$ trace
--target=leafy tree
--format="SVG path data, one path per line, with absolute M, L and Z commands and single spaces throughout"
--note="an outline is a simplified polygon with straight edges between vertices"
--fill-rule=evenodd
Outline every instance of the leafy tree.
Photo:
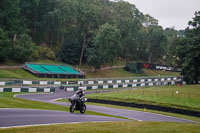
M 137 47 L 137 41 L 139 30 L 141 29 L 142 25 L 142 20 L 143 16 L 135 6 L 136 5 L 131 4 L 127 2 L 123 1 L 120 0 L 113 5 L 114 10 L 114 14 L 112 18 L 117 27 L 120 31 L 121 37 L 121 45 L 122 47 L 121 56 L 125 58 L 125 60 L 128 59 L 135 59 L 133 53 L 135 53 L 135 47 Z
M 96 69 L 100 69 L 101 64 L 102 66 L 103 60 L 103 59 L 100 52 L 100 49 L 93 48 L 89 48 L 86 50 L 87 58 L 87 63 L 89 66 L 93 66 L 95 68 L 95 72 L 98 70 Z
M 121 37 L 120 34 L 120 30 L 118 29 L 114 26 L 110 25 L 106 23 L 106 24 L 100 26 L 99 30 L 94 40 L 95 48 L 99 51 L 100 51 L 98 56 L 100 56 L 101 57 L 103 62 L 101 63 L 109 63 L 111 67 L 114 63 L 116 63 L 119 52 L 120 46 L 120 41 Z
M 178 54 L 180 66 L 182 67 L 182 73 L 184 76 L 185 80 L 189 83 L 198 83 L 198 82 L 200 79 L 200 40 L 200 11 L 196 12 L 195 11 L 195 16 L 193 19 L 193 21 L 189 21 L 189 26 L 193 27 L 191 28 L 192 29 L 188 28 L 185 31 L 185 37 L 184 37 L 179 41 L 178 46 Z
M 62 61 L 63 59 L 68 62 L 72 62 L 77 63 L 77 59 L 75 58 L 78 58 L 80 67 L 82 63 L 85 56 L 85 50 L 86 50 L 95 30 L 98 26 L 99 15 L 100 13 L 99 8 L 95 5 L 95 1 L 87 0 L 81 0 L 83 1 L 77 0 L 64 0 L 66 1 L 60 0 L 56 0 L 56 5 L 54 10 L 51 14 L 58 20 L 59 25 L 58 29 L 60 36 L 61 36 L 60 41 L 62 45 L 61 47 L 62 49 L 60 50 L 59 57 L 60 57 Z M 71 59 L 74 61 L 69 61 Z M 69 52 L 67 53 L 63 53 L 65 52 Z M 74 52 L 73 53 L 69 53 L 70 52 Z
M 24 28 L 21 24 L 20 14 L 19 1 L 20 0 L 1 0 L 0 3 L 0 25 L 2 29 L 6 32 L 7 32 L 8 37 L 9 39 L 13 39 L 15 35 L 19 34 L 20 33 L 25 30 L 22 28 Z
M 45 46 L 39 46 L 38 54 L 38 58 L 45 59 L 53 60 L 56 59 L 55 54 L 49 47 L 44 45 Z
M 98 9 L 98 7 L 93 4 L 89 4 L 90 0 L 83 0 L 78 4 L 80 5 L 78 14 L 80 14 L 77 17 L 78 26 L 80 29 L 81 34 L 82 38 L 82 44 L 81 53 L 80 57 L 79 66 L 81 66 L 82 62 L 83 55 L 85 50 L 87 47 L 87 41 L 88 36 L 89 36 L 96 30 L 94 29 L 98 27 L 99 13 L 100 13 Z
M 171 49 L 173 48 L 175 41 L 172 36 L 164 34 L 162 28 L 158 26 L 158 21 L 149 15 L 145 15 L 137 9 L 135 5 L 121 0 L 116 0 L 115 2 L 107 0 L 0 0 L 0 24 L 2 29 L 1 34 L 5 34 L 3 38 L 7 41 L 6 36 L 8 37 L 13 54 L 9 54 L 10 58 L 13 58 L 17 60 L 24 61 L 34 58 L 42 58 L 55 59 L 55 54 L 61 60 L 67 63 L 76 64 L 88 63 L 98 69 L 102 63 L 107 63 L 112 66 L 116 61 L 117 57 L 119 56 L 128 60 L 134 60 L 158 62 L 167 56 L 171 55 Z M 31 43 L 29 51 L 32 47 L 32 40 L 41 47 L 34 48 L 29 57 L 23 57 L 27 51 L 23 48 L 28 47 L 24 43 L 25 38 L 29 38 L 27 42 Z M 29 34 L 32 38 L 26 37 L 23 33 Z M 168 47 L 166 46 L 166 35 L 169 43 Z M 108 32 L 110 38 L 104 35 Z M 44 48 L 43 44 L 48 44 Z M 19 41 L 24 42 L 20 45 Z M 103 28 L 98 28 L 102 25 Z M 122 49 L 119 51 L 119 47 Z
M 144 15 L 143 25 L 146 27 L 148 27 L 152 25 L 157 26 L 158 24 L 158 20 L 157 20 L 148 14 L 146 15 Z
M 166 28 L 165 31 L 164 31 L 167 38 L 167 44 L 166 55 L 163 61 L 165 61 L 165 63 L 169 65 L 174 67 L 178 67 L 177 64 L 177 60 L 178 58 L 176 52 L 177 54 L 177 45 L 179 41 L 180 37 L 178 36 L 179 34 L 179 32 L 172 27 L 173 28 Z
M 11 48 L 10 40 L 8 38 L 5 32 L 0 28 L 0 62 L 3 61 L 5 61 L 9 54 L 10 54 Z
M 72 37 L 73 41 L 72 43 L 72 40 L 64 39 L 64 40 L 62 44 L 60 52 L 59 51 L 58 56 L 60 60 L 69 64 L 78 64 L 79 60 L 80 53 L 80 49 L 79 46 L 80 46 L 77 40 L 75 38 L 75 41 Z
M 34 51 L 36 48 L 35 44 L 32 41 L 30 37 L 26 34 L 23 34 L 19 35 L 19 36 L 16 41 L 16 43 L 13 47 L 12 54 L 13 59 L 17 60 L 21 62 L 23 62 L 33 59 Z
M 147 28 L 147 32 L 146 41 L 147 45 L 146 52 L 148 52 L 148 61 L 150 62 L 154 62 L 158 61 L 157 62 L 161 59 L 162 59 L 165 54 L 167 46 L 167 39 L 162 28 L 163 27 L 157 26 L 150 26 Z
M 52 24 L 51 18 L 49 14 L 53 9 L 55 4 L 55 1 L 53 0 L 20 0 L 20 4 L 21 12 L 22 19 L 26 27 L 30 30 L 30 34 L 35 42 L 39 43 L 43 42 L 48 44 L 50 46 L 52 45 L 54 37 L 54 33 L 55 31 L 51 29 L 55 28 L 55 26 L 53 22 Z

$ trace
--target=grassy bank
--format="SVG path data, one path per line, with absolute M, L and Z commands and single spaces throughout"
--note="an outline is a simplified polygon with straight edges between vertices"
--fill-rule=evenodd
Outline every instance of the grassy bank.
M 141 111 L 146 112 L 159 114 L 164 115 L 175 117 L 180 118 L 186 119 L 194 121 L 196 121 L 200 122 L 200 118 L 198 117 L 191 116 L 179 114 L 166 112 L 156 111 L 157 110 L 144 109 L 129 107 L 120 106 L 116 105 L 104 104 L 96 103 L 92 103 L 88 102 L 87 104 L 93 105 L 102 106 L 113 108 L 124 109 L 128 110 Z
M 39 78 L 35 76 L 21 68 L 16 68 L 18 69 L 12 69 L 10 70 L 6 69 L 0 70 L 0 77 L 1 81 L 3 81 L 11 79 L 18 79 L 33 80 L 48 80 L 63 81 L 72 81 L 81 80 L 79 79 L 66 79 L 50 78 Z
M 8 70 L 9 69 L 0 70 L 0 78 L 4 78 L 7 79 L 11 78 L 16 79 L 37 79 L 37 77 L 24 70 L 21 68 L 16 68 L 18 69 L 14 69 Z
M 101 99 L 111 100 L 115 101 L 132 102 L 142 104 L 148 104 L 165 106 L 178 108 L 183 109 L 200 111 L 200 85 L 187 85 L 182 87 L 174 86 L 162 86 L 164 87 L 158 86 L 154 87 L 142 88 L 136 90 L 124 91 L 116 92 L 92 94 L 87 95 L 88 98 Z
M 84 70 L 84 71 L 86 74 L 86 78 L 95 78 L 110 77 L 138 77 L 153 76 L 159 76 L 157 75 L 164 76 L 180 76 L 180 74 L 176 72 L 161 71 L 157 70 L 144 69 L 144 73 L 139 74 L 131 73 L 126 71 L 122 68 L 116 68 L 112 70 L 98 70 L 95 74 L 94 72 L 90 72 L 90 70 Z
M 86 74 L 86 78 L 101 78 L 118 77 L 137 77 L 154 76 L 159 76 L 157 75 L 164 76 L 179 76 L 179 73 L 175 72 L 160 71 L 156 70 L 144 70 L 144 73 L 140 74 L 138 74 L 130 73 L 126 71 L 122 68 L 116 68 L 112 70 L 100 70 L 95 73 L 96 72 L 90 72 L 90 70 L 83 70 Z M 6 69 L 0 70 L 0 79 L 24 79 L 41 80 L 66 80 L 79 80 L 77 79 L 63 79 L 43 78 L 39 78 L 22 69 L 23 68 L 19 68 L 15 69 L 11 69 L 11 70 Z
M 3 92 L 5 93 L 0 93 L 0 108 L 18 108 L 33 109 L 50 110 L 66 111 L 70 110 L 67 107 L 63 106 L 57 105 L 46 103 L 36 101 L 32 101 L 18 98 L 12 97 L 16 94 L 25 94 L 23 93 L 17 93 Z
M 199 124 L 179 123 L 158 122 L 136 122 L 130 121 L 132 122 L 110 122 L 90 123 L 70 124 L 64 124 L 54 125 L 44 126 L 28 127 L 18 128 L 0 129 L 0 133 L 25 133 L 29 132 L 40 133 L 79 133 L 118 133 L 156 133 L 154 132 L 163 133 L 197 133 L 200 131 L 200 127 Z

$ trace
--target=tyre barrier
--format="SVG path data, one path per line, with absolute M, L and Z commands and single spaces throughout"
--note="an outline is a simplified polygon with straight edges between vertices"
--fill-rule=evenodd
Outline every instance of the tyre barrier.
M 88 99 L 88 102 L 98 103 L 105 104 L 115 105 L 129 107 L 137 108 L 146 109 L 154 110 L 159 111 L 174 113 L 179 114 L 187 115 L 191 116 L 200 117 L 200 111 L 195 111 L 180 109 L 175 108 L 171 107 L 168 107 L 156 105 L 143 104 L 131 103 L 127 102 L 113 101 L 109 100 L 93 99 Z
M 54 92 L 55 90 L 55 88 L 51 87 L 50 89 L 49 87 L 43 88 L 37 87 L 39 88 L 30 87 L 32 88 L 18 88 L 14 87 L 16 88 L 0 88 L 0 92 Z

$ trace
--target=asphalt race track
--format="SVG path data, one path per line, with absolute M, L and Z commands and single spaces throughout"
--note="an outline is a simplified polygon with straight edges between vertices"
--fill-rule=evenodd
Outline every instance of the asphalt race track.
M 0 127 L 13 127 L 17 126 L 38 125 L 52 124 L 59 123 L 67 123 L 88 122 L 110 121 L 124 121 L 128 119 L 123 119 L 111 117 L 99 116 L 92 115 L 80 114 L 58 111 L 37 110 L 31 109 L 0 109 Z M 132 119 L 140 121 L 159 121 L 178 122 L 193 123 L 197 123 L 194 121 L 179 118 L 162 115 L 152 113 L 137 111 L 121 109 L 116 109 L 107 107 L 91 105 L 87 105 L 87 103 L 86 102 L 87 110 L 118 116 L 125 117 L 129 119 Z M 69 103 L 55 102 L 54 101 L 55 99 L 62 98 L 67 98 L 73 95 L 75 93 L 73 92 L 66 92 L 63 90 L 57 89 L 56 92 L 52 93 L 34 94 L 30 94 L 16 95 L 16 97 L 24 99 L 26 99 L 38 101 L 51 103 L 60 105 L 69 106 Z M 89 93 L 93 93 L 91 92 L 86 92 L 86 94 Z
M 76 114 L 72 114 L 68 112 L 56 111 L 39 110 L 27 109 L 0 109 L 1 118 L 0 119 L 0 127 L 5 127 L 22 126 L 47 124 L 68 123 L 85 122 L 96 121 L 121 121 L 124 119 L 106 117 L 102 116 L 88 115 Z

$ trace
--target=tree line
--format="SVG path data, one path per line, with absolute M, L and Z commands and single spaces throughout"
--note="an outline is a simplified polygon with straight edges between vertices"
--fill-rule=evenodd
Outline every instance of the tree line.
M 99 69 L 102 64 L 108 64 L 111 66 L 116 62 L 119 57 L 127 61 L 139 61 L 155 63 L 159 63 L 178 66 L 182 63 L 177 63 L 180 59 L 181 54 L 178 54 L 178 46 L 180 38 L 185 38 L 184 30 L 180 31 L 175 30 L 173 27 L 164 29 L 158 25 L 158 20 L 147 14 L 144 14 L 137 9 L 135 5 L 121 0 L 113 2 L 108 0 L 0 0 L 0 60 L 1 62 L 12 59 L 22 62 L 45 58 L 46 59 L 56 59 L 71 64 L 77 64 L 80 66 L 84 63 Z

